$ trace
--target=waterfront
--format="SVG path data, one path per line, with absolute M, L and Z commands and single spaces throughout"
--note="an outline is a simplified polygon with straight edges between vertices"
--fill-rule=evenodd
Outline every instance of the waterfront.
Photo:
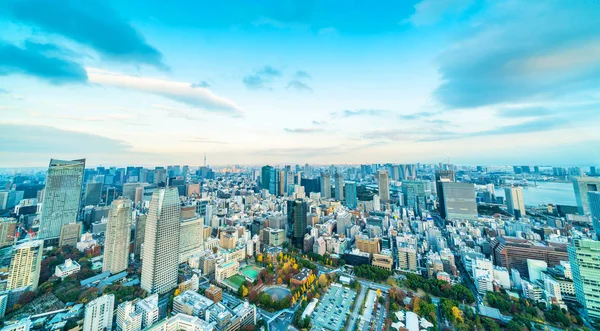
M 573 184 L 569 183 L 555 182 L 537 182 L 537 186 L 529 186 L 523 187 L 523 196 L 525 204 L 530 206 L 534 206 L 551 203 L 555 204 L 576 206 L 575 196 L 573 188 Z M 496 195 L 499 196 L 505 197 L 504 191 L 504 187 L 496 187 Z

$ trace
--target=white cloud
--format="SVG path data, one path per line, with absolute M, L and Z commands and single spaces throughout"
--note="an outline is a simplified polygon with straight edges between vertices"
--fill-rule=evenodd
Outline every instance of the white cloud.
M 195 108 L 210 112 L 221 113 L 236 117 L 243 116 L 244 110 L 232 101 L 215 94 L 207 88 L 191 87 L 191 83 L 173 81 L 144 77 L 138 77 L 109 72 L 93 68 L 86 68 L 90 82 L 103 85 L 135 90 L 143 92 L 155 94 L 187 105 Z
M 470 7 L 475 2 L 472 0 L 424 0 L 414 5 L 415 13 L 401 23 L 410 23 L 416 26 L 430 25 L 436 23 L 441 20 L 444 16 L 460 14 Z

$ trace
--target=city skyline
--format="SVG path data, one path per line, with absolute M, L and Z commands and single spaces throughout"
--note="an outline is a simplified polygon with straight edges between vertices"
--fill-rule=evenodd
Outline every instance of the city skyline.
M 44 166 L 48 158 L 74 159 L 84 154 L 91 164 L 124 164 L 133 158 L 141 164 L 202 164 L 205 151 L 215 164 L 317 163 L 432 162 L 507 164 L 513 163 L 592 164 L 600 162 L 600 152 L 591 147 L 600 140 L 594 124 L 599 118 L 600 91 L 594 79 L 600 67 L 597 38 L 599 5 L 591 2 L 548 2 L 532 4 L 526 1 L 495 2 L 463 0 L 443 1 L 425 0 L 396 4 L 388 3 L 374 8 L 368 2 L 351 4 L 299 1 L 222 4 L 191 3 L 170 7 L 155 1 L 140 6 L 114 1 L 82 5 L 74 0 L 51 5 L 41 1 L 8 1 L 0 4 L 0 24 L 5 32 L 0 43 L 0 133 L 2 166 Z M 559 21 L 579 22 L 575 24 L 547 24 Z

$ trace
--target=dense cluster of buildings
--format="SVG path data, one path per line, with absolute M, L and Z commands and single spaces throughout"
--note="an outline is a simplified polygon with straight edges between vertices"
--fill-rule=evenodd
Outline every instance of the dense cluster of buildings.
M 48 312 L 57 318 L 39 320 L 38 315 L 23 316 L 12 310 L 6 330 L 27 330 L 40 327 L 53 330 L 74 324 L 84 330 L 237 330 L 261 318 L 254 304 L 223 302 L 223 290 L 236 292 L 244 281 L 254 282 L 259 271 L 248 261 L 259 255 L 292 247 L 305 254 L 353 267 L 367 265 L 394 273 L 412 273 L 453 283 L 468 279 L 479 302 L 488 291 L 506 291 L 518 296 L 568 309 L 570 303 L 580 303 L 589 319 L 600 319 L 600 272 L 600 241 L 600 178 L 593 172 L 557 171 L 561 168 L 520 167 L 494 170 L 484 167 L 458 167 L 450 165 L 381 164 L 354 166 L 293 166 L 233 167 L 214 170 L 206 166 L 193 169 L 187 166 L 106 168 L 85 168 L 85 160 L 51 160 L 47 172 L 2 174 L 0 198 L 3 216 L 0 220 L 0 261 L 3 272 L 0 276 L 0 319 L 24 292 L 37 290 L 45 257 L 57 247 L 70 246 L 85 255 L 95 276 L 81 281 L 82 289 L 97 288 L 99 296 L 75 312 Z M 527 180 L 572 182 L 577 207 L 550 202 L 540 206 L 525 206 Z M 116 283 L 143 289 L 148 297 L 117 303 L 113 294 L 103 294 L 101 289 Z M 66 259 L 50 271 L 55 278 L 79 277 L 84 262 Z M 307 269 L 290 279 L 299 285 L 309 276 Z M 171 313 L 167 314 L 168 299 L 176 290 Z M 318 323 L 323 317 L 312 315 Z

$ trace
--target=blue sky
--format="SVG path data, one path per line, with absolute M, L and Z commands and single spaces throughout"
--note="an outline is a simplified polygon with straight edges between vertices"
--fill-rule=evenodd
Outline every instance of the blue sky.
M 201 164 L 206 151 L 210 164 L 316 163 L 441 162 L 489 164 L 537 163 L 542 164 L 600 164 L 598 120 L 600 120 L 600 2 L 591 1 L 522 1 L 435 0 L 382 2 L 375 5 L 369 1 L 231 1 L 225 2 L 181 1 L 169 4 L 159 1 L 7 1 L 0 4 L 0 166 L 41 166 L 51 158 L 88 158 L 88 165 L 113 164 Z

